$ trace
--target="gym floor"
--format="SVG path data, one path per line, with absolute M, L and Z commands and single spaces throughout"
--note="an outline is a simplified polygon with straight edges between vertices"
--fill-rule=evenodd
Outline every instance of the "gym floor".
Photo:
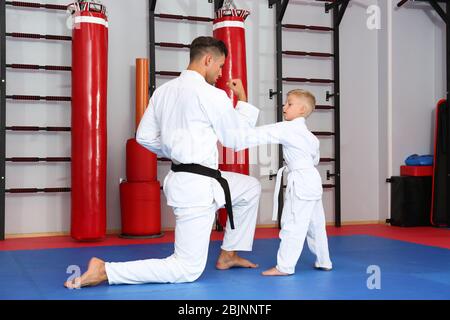
M 334 268 L 331 272 L 313 269 L 314 259 L 306 245 L 293 276 L 284 277 L 262 277 L 260 272 L 275 265 L 279 242 L 277 229 L 257 229 L 253 251 L 241 255 L 259 264 L 259 269 L 233 269 L 225 271 L 216 270 L 214 266 L 220 248 L 222 233 L 212 232 L 208 263 L 204 273 L 196 282 L 181 284 L 155 284 L 110 286 L 105 283 L 97 287 L 72 290 L 64 288 L 63 284 L 72 273 L 70 266 L 79 266 L 83 273 L 92 255 L 113 262 L 152 258 L 164 258 L 173 252 L 173 232 L 167 232 L 162 238 L 141 240 L 120 238 L 116 236 L 109 236 L 103 242 L 87 243 L 74 242 L 69 236 L 10 239 L 0 242 L 0 300 L 14 299 L 101 300 L 131 299 L 136 300 L 288 300 L 317 299 L 356 300 L 423 299 L 444 300 L 450 299 L 450 230 L 427 227 L 413 228 L 403 228 L 384 225 L 361 225 L 338 228 L 328 227 L 329 245 Z

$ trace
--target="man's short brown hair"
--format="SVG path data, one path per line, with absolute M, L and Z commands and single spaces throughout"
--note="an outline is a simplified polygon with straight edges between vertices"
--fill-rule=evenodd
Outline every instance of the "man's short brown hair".
M 223 54 L 226 58 L 228 55 L 228 50 L 224 42 L 213 37 L 205 36 L 201 36 L 193 40 L 190 46 L 190 63 L 201 57 L 205 54 L 209 52 L 219 55 Z

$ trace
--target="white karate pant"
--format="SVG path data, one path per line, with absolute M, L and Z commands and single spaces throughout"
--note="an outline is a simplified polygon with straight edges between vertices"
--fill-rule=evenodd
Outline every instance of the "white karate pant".
M 165 259 L 152 259 L 114 263 L 106 263 L 105 266 L 109 284 L 173 283 L 192 282 L 200 277 L 206 265 L 211 232 L 215 218 L 215 214 L 218 209 L 216 203 L 210 206 L 182 208 L 173 208 L 176 219 L 174 253 Z M 228 172 L 222 172 L 222 176 L 227 180 L 230 188 L 233 207 L 235 230 L 231 229 L 228 220 L 225 230 L 224 240 L 221 249 L 229 251 L 251 251 L 253 243 L 258 208 L 261 191 L 260 183 L 255 178 L 240 174 Z
M 303 249 L 305 238 L 307 239 L 308 246 L 310 250 L 316 257 L 315 267 L 332 268 L 332 264 L 329 256 L 328 243 L 326 232 L 326 224 L 322 200 L 301 200 L 294 194 L 287 191 L 281 221 L 281 230 L 279 236 L 281 240 L 279 249 L 277 255 L 277 264 L 276 268 L 283 273 L 291 274 L 295 274 L 295 267 Z

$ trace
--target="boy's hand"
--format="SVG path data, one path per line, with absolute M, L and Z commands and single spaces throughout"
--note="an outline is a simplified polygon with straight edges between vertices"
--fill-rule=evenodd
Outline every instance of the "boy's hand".
M 232 79 L 228 81 L 227 80 L 227 85 L 233 92 L 237 97 L 239 101 L 242 101 L 247 102 L 247 98 L 241 79 Z

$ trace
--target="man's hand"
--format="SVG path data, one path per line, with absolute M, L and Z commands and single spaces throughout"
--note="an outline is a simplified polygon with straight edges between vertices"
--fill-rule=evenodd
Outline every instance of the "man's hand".
M 247 98 L 241 79 L 232 79 L 228 81 L 227 80 L 227 85 L 233 92 L 237 97 L 239 101 L 242 101 L 247 102 Z

